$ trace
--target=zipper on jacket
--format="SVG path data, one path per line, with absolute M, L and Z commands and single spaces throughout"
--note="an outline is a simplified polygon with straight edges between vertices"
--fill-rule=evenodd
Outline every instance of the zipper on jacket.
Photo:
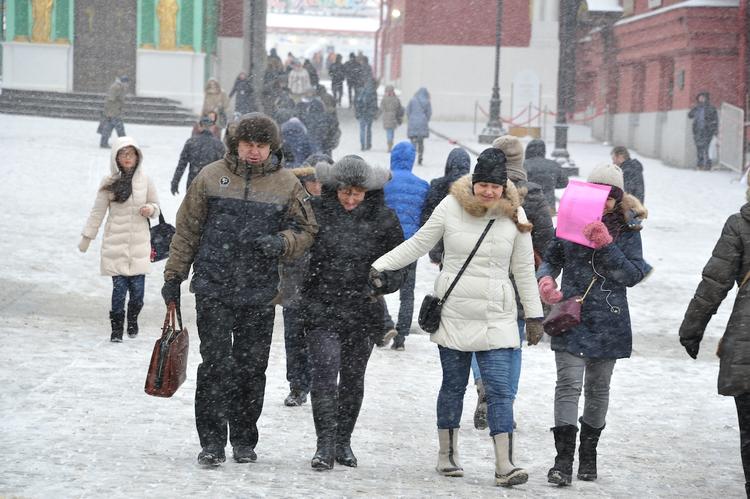
M 245 169 L 246 167 L 245 174 L 245 179 L 246 185 L 245 183 L 244 197 L 244 201 L 248 201 L 248 196 L 250 185 L 250 178 L 252 173 L 251 168 L 246 164 Z

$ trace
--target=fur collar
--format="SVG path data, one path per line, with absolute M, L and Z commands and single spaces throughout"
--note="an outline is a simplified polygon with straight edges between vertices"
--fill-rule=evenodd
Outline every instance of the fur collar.
M 630 194 L 624 193 L 623 199 L 621 203 L 621 207 L 623 214 L 627 217 L 630 212 L 637 218 L 642 219 L 646 219 L 648 216 L 648 211 L 638 199 L 634 196 Z
M 472 191 L 471 175 L 469 174 L 460 178 L 453 183 L 450 189 L 450 194 L 454 196 L 465 211 L 472 216 L 480 218 L 482 217 L 495 218 L 504 216 L 513 220 L 520 232 L 530 232 L 533 227 L 528 221 L 524 214 L 519 218 L 519 210 L 521 203 L 518 191 L 512 181 L 508 180 L 501 199 L 489 207 L 482 205 L 474 195 Z

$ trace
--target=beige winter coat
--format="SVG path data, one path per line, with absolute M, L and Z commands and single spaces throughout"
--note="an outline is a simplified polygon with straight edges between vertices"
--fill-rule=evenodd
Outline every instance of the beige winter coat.
M 520 348 L 517 320 L 517 308 L 514 290 L 509 274 L 513 273 L 526 317 L 535 318 L 543 316 L 535 275 L 532 242 L 530 233 L 531 227 L 520 204 L 518 193 L 512 182 L 508 181 L 503 197 L 497 204 L 489 208 L 483 207 L 472 194 L 470 176 L 466 175 L 454 183 L 448 196 L 438 205 L 425 225 L 409 239 L 374 262 L 373 267 L 379 271 L 400 269 L 424 255 L 442 238 L 445 246 L 444 265 L 434 285 L 435 296 L 442 297 L 461 268 L 491 218 L 496 220 L 471 262 L 443 306 L 439 329 L 431 337 L 432 341 L 442 346 L 459 351 L 483 351 L 501 348 Z
M 108 213 L 105 225 L 101 253 L 101 274 L 108 276 L 132 276 L 150 273 L 150 255 L 151 249 L 149 225 L 147 219 L 139 213 L 141 207 L 148 205 L 154 208 L 151 218 L 156 219 L 159 215 L 158 195 L 155 186 L 145 173 L 143 167 L 143 155 L 137 143 L 130 137 L 120 137 L 115 141 L 111 151 L 110 169 L 111 173 L 103 179 L 99 187 L 94 205 L 82 233 L 85 238 L 95 239 L 104 217 Z M 121 175 L 115 160 L 118 151 L 127 146 L 135 147 L 139 155 L 139 161 L 132 179 L 132 195 L 123 203 L 112 201 L 113 194 L 101 188 Z

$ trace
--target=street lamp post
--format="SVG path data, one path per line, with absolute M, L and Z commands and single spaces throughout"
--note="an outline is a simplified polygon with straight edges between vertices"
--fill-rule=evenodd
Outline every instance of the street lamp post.
M 574 168 L 575 165 L 567 150 L 567 138 L 568 134 L 567 113 L 572 110 L 575 91 L 575 52 L 576 46 L 575 42 L 577 18 L 581 0 L 561 0 L 560 4 L 559 25 L 559 50 L 557 96 L 557 111 L 555 127 L 555 148 L 551 156 L 564 166 Z
M 489 144 L 493 142 L 495 138 L 499 137 L 505 133 L 500 116 L 501 101 L 500 97 L 499 84 L 500 54 L 503 4 L 503 0 L 497 0 L 496 27 L 495 62 L 494 77 L 494 84 L 490 101 L 489 121 L 479 136 L 479 143 Z

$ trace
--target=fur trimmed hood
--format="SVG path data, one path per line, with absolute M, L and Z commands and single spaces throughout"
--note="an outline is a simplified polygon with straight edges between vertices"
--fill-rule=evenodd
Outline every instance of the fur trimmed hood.
M 534 226 L 526 219 L 525 213 L 521 212 L 519 217 L 519 209 L 521 206 L 521 202 L 518 190 L 513 182 L 508 179 L 501 199 L 491 206 L 487 207 L 481 204 L 478 199 L 474 196 L 472 188 L 471 175 L 469 174 L 460 178 L 453 183 L 450 189 L 449 193 L 455 197 L 461 206 L 466 212 L 475 217 L 494 216 L 503 215 L 513 220 L 520 232 L 530 232 Z
M 332 165 L 320 161 L 315 167 L 315 173 L 318 180 L 324 186 L 336 189 L 341 186 L 356 186 L 365 188 L 368 191 L 381 190 L 390 179 L 391 175 L 390 170 L 378 167 L 373 167 L 368 164 L 360 157 L 354 155 L 350 155 L 342 158 Z
M 624 193 L 623 198 L 621 205 L 622 212 L 626 215 L 626 219 L 630 213 L 636 218 L 644 220 L 648 217 L 648 211 L 642 203 L 634 196 L 628 193 Z
M 305 177 L 316 176 L 316 171 L 315 167 L 311 166 L 302 167 L 294 168 L 290 170 L 299 180 Z

